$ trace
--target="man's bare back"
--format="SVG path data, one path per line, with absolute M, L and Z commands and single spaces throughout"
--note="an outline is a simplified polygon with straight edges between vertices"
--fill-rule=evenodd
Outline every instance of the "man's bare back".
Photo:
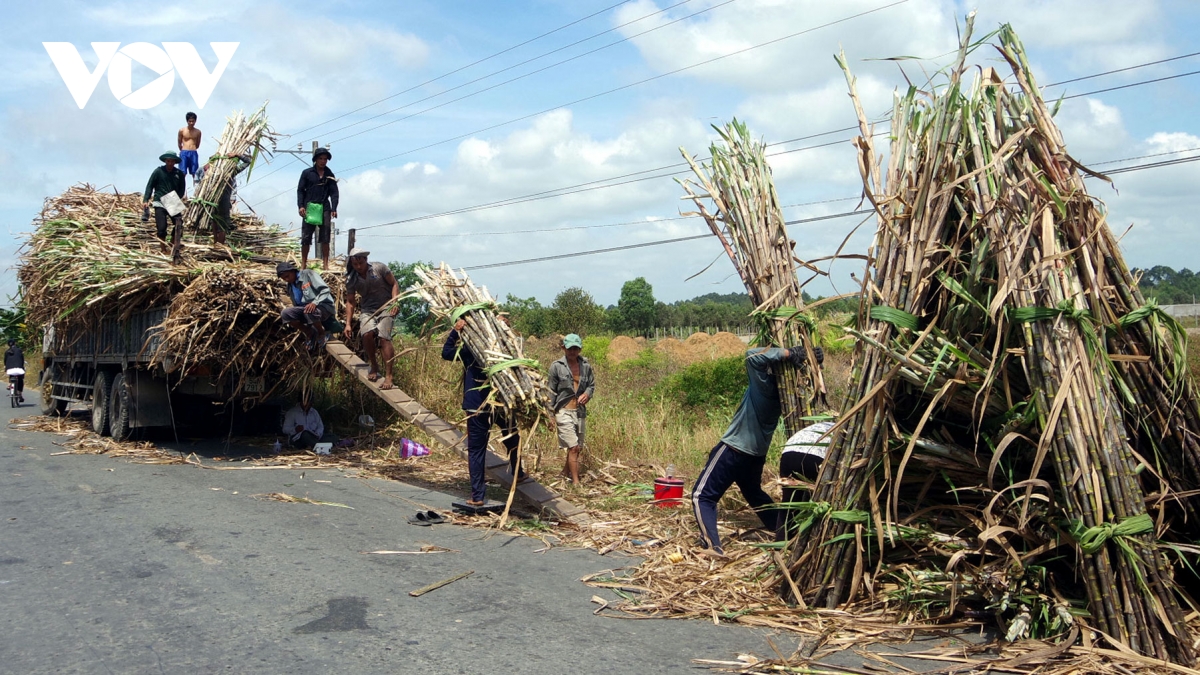
M 197 150 L 201 142 L 202 132 L 192 124 L 179 129 L 178 136 L 178 145 L 180 150 Z

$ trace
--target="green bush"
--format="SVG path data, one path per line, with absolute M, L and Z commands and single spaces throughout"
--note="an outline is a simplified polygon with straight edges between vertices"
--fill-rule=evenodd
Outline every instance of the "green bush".
M 818 323 L 818 342 L 828 354 L 849 353 L 854 349 L 855 339 L 842 328 L 853 323 L 854 315 L 843 314 L 831 317 Z
M 591 336 L 583 338 L 582 356 L 596 362 L 602 362 L 606 360 L 607 352 L 609 346 L 612 338 L 604 336 Z
M 667 383 L 667 389 L 686 405 L 694 407 L 726 407 L 734 405 L 740 400 L 748 384 L 745 362 L 743 356 L 735 356 L 712 361 L 704 361 L 693 364 L 672 376 Z

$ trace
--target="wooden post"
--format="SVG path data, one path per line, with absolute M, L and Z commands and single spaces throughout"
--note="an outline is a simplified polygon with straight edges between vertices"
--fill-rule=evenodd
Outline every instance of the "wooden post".
M 348 230 L 348 234 L 347 255 L 348 255 L 350 250 L 354 249 L 356 242 L 356 228 L 352 228 Z

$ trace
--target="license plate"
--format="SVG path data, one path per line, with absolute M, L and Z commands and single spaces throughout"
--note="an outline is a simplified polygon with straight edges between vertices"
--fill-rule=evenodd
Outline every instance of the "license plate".
M 264 390 L 264 377 L 260 376 L 256 377 L 246 377 L 244 380 L 243 391 L 246 393 L 262 393 Z

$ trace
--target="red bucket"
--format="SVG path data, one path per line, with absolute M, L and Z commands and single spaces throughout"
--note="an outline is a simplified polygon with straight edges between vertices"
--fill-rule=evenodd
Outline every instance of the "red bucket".
M 656 504 L 660 508 L 680 507 L 682 504 L 684 480 L 672 477 L 666 478 L 656 478 L 654 482 L 654 499 L 652 503 Z

